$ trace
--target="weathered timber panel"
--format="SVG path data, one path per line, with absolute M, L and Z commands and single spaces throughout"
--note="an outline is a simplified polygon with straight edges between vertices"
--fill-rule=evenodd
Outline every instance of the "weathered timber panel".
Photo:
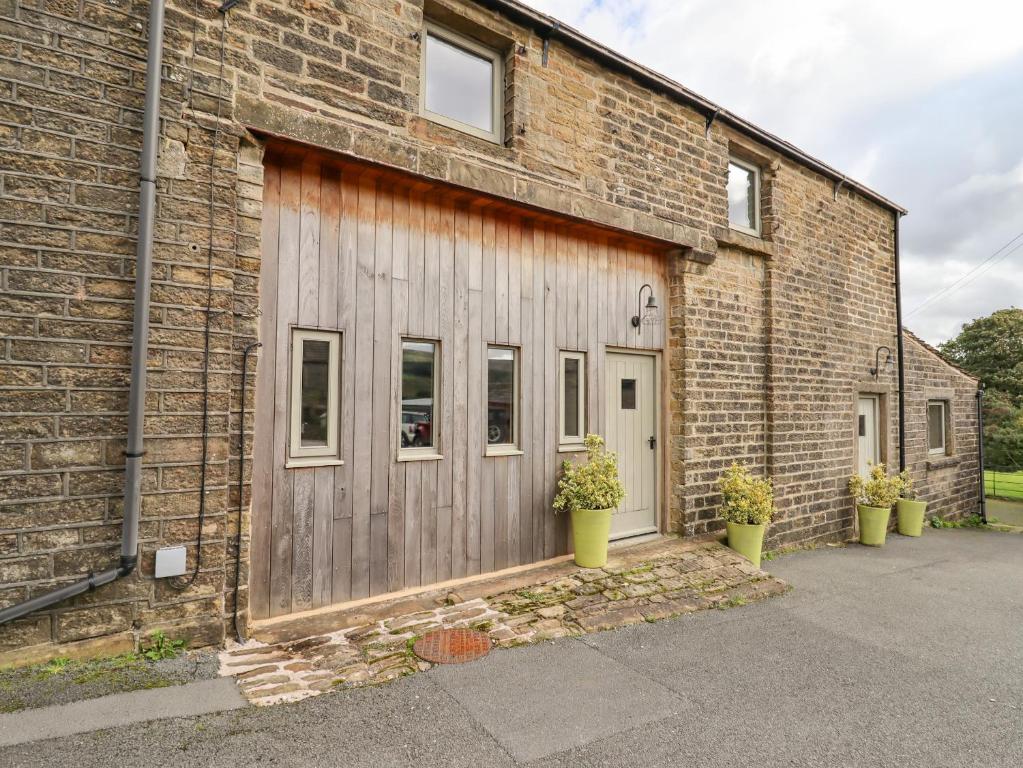
M 567 521 L 550 510 L 558 466 L 568 454 L 558 454 L 558 349 L 586 351 L 587 429 L 598 432 L 604 420 L 601 397 L 605 348 L 663 349 L 664 325 L 630 326 L 641 284 L 650 283 L 659 298 L 665 298 L 664 257 L 655 245 L 447 189 L 314 155 L 268 153 L 266 159 L 267 193 L 264 208 L 261 336 L 266 348 L 257 371 L 254 473 L 252 599 L 253 618 L 273 616 L 541 560 L 567 551 Z M 291 326 L 342 331 L 340 436 L 342 466 L 286 468 Z M 398 462 L 400 342 L 404 336 L 440 341 L 437 429 L 441 459 Z M 486 344 L 509 344 L 519 349 L 519 456 L 486 456 Z

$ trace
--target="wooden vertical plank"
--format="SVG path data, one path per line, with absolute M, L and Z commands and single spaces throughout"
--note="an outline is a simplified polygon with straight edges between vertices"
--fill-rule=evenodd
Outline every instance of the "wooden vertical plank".
M 507 344 L 509 340 L 509 252 L 508 248 L 509 226 L 508 217 L 504 214 L 499 214 L 496 221 L 495 267 L 495 339 L 498 343 Z
M 576 350 L 581 349 L 581 316 L 585 314 L 583 303 L 584 294 L 583 290 L 582 257 L 585 243 L 580 240 L 578 233 L 570 230 L 569 249 L 569 268 L 570 272 L 567 299 L 569 303 L 568 318 L 568 348 Z
M 355 436 L 356 344 L 355 322 L 357 303 L 359 185 L 357 176 L 345 170 L 339 181 L 340 215 L 338 238 L 337 271 L 338 300 L 336 306 L 337 327 L 342 331 L 342 362 L 340 446 L 343 464 L 335 468 L 334 507 L 334 526 L 332 552 L 332 596 L 335 603 L 352 598 L 352 531 Z
M 483 215 L 482 226 L 482 297 L 483 301 L 482 330 L 484 343 L 491 344 L 497 342 L 496 331 L 496 254 L 495 250 L 496 236 L 496 220 L 491 212 L 485 211 Z M 486 363 L 485 356 L 483 361 L 484 367 Z
M 467 362 L 468 358 L 469 270 L 469 215 L 466 208 L 460 206 L 455 213 L 454 256 L 454 312 L 452 333 L 453 373 L 450 385 L 453 400 L 452 433 L 445 442 L 445 452 L 451 453 L 452 470 L 451 576 L 457 578 L 465 576 L 467 572 L 466 484 L 467 480 L 468 384 Z
M 313 543 L 313 560 L 312 607 L 316 608 L 328 605 L 332 602 L 332 588 L 333 566 L 332 561 L 333 539 L 334 468 L 328 466 L 314 468 Z
M 284 468 L 287 456 L 289 412 L 290 327 L 298 318 L 298 287 L 294 277 L 298 270 L 301 199 L 301 167 L 288 162 L 281 168 L 280 211 L 277 293 L 276 350 L 276 366 L 274 406 L 273 466 L 274 476 L 272 507 L 272 545 L 270 575 L 270 616 L 284 615 L 292 610 L 292 535 L 293 513 L 293 474 Z
M 440 283 L 439 254 L 439 226 L 440 212 L 436 196 L 426 199 L 424 210 L 424 288 L 422 333 L 431 338 L 437 336 L 439 325 Z
M 481 290 L 470 290 L 468 298 L 467 397 L 468 410 L 467 423 L 467 473 L 466 522 L 467 574 L 480 574 L 482 565 L 481 524 L 481 480 L 482 476 L 486 406 L 484 398 L 484 363 L 483 358 L 484 346 L 482 333 L 483 295 Z M 481 261 L 481 241 L 471 241 L 470 264 Z
M 408 320 L 407 333 L 411 336 L 420 336 L 424 334 L 425 270 L 425 245 L 424 238 L 425 216 L 424 201 L 421 193 L 413 191 L 410 196 L 408 224 Z
M 267 618 L 270 614 L 271 527 L 273 480 L 277 471 L 274 459 L 274 403 L 276 367 L 276 333 L 281 170 L 279 162 L 268 158 L 264 170 L 261 265 L 260 270 L 260 310 L 259 339 L 262 343 L 255 365 L 255 391 L 254 430 L 252 450 L 252 506 L 250 528 L 249 567 L 249 610 L 253 619 Z
M 596 410 L 593 430 L 598 434 L 604 435 L 606 431 L 604 389 L 605 384 L 604 376 L 607 335 L 607 324 L 603 315 L 607 312 L 608 256 L 608 246 L 607 239 L 602 237 L 599 242 L 598 253 L 598 275 L 597 300 L 599 305 L 598 318 L 598 342 L 593 348 L 594 364 L 594 376 L 590 379 L 589 388 Z
M 558 464 L 556 451 L 558 435 L 556 396 L 557 349 L 560 343 L 564 317 L 558 292 L 561 267 L 559 237 L 555 227 L 551 226 L 546 229 L 545 243 L 544 364 L 543 400 L 544 408 L 544 494 L 545 504 L 549 504 L 554 498 L 554 487 Z M 559 523 L 554 514 L 544 515 L 544 557 L 553 557 L 557 552 L 557 532 Z
M 354 442 L 352 485 L 353 512 L 352 533 L 352 578 L 351 597 L 356 600 L 370 595 L 371 508 L 372 441 L 365 438 L 372 434 L 373 420 L 372 408 L 373 392 L 375 247 L 376 227 L 376 181 L 370 174 L 363 174 L 358 181 L 356 302 L 354 329 L 354 360 L 355 408 L 353 421 L 356 438 Z
M 519 460 L 519 502 L 517 506 L 519 526 L 519 546 L 516 559 L 517 564 L 532 562 L 532 524 L 534 507 L 532 495 L 533 473 L 533 412 L 536 399 L 534 395 L 533 319 L 533 227 L 529 220 L 523 219 L 520 223 L 519 243 L 521 264 L 520 275 L 520 333 L 522 346 L 520 387 L 521 391 L 520 443 L 523 453 Z
M 535 562 L 544 558 L 544 534 L 546 518 L 550 513 L 546 496 L 545 473 L 544 385 L 545 373 L 545 350 L 549 343 L 545 336 L 545 306 L 546 300 L 545 267 L 545 231 L 542 224 L 538 223 L 533 227 L 532 314 L 532 337 L 530 353 L 532 361 L 532 378 L 531 387 L 533 398 L 530 417 L 532 421 L 532 500 L 531 559 Z
M 451 430 L 453 423 L 454 399 L 454 319 L 455 287 L 454 206 L 446 203 L 441 212 L 438 231 L 438 262 L 440 273 L 440 291 L 438 336 L 441 340 L 440 381 L 440 423 L 443 429 Z M 445 442 L 444 458 L 437 462 L 437 490 L 435 503 L 437 511 L 437 580 L 451 579 L 452 547 L 452 471 L 453 457 L 451 450 L 447 450 L 449 443 Z
M 298 271 L 296 277 L 298 292 L 298 324 L 307 327 L 314 327 L 319 323 L 320 240 L 320 168 L 318 163 L 306 161 L 301 168 L 301 199 Z M 293 470 L 294 482 L 292 544 L 292 612 L 313 608 L 313 557 L 315 484 L 316 472 L 312 469 Z
M 337 308 L 339 301 L 338 272 L 340 221 L 340 180 L 338 170 L 324 165 L 319 171 L 320 178 L 319 213 L 319 249 L 317 291 L 317 326 L 321 328 L 336 328 Z M 312 563 L 313 585 L 312 600 L 314 608 L 332 603 L 333 553 L 333 526 L 335 491 L 335 467 L 321 467 L 316 469 L 314 483 L 313 536 Z
M 599 421 L 596 394 L 597 367 L 600 344 L 599 339 L 599 324 L 601 319 L 598 300 L 600 284 L 600 274 L 601 244 L 599 238 L 592 238 L 587 244 L 588 259 L 586 272 L 587 300 L 586 344 L 584 348 L 586 352 L 585 386 L 582 395 L 584 399 L 586 418 L 584 433 L 599 433 Z
M 421 512 L 423 524 L 421 530 L 421 583 L 425 585 L 435 583 L 437 579 L 437 514 L 436 502 L 437 480 L 437 462 L 421 462 L 421 468 L 423 476 L 421 490 Z
M 386 593 L 387 581 L 387 516 L 389 501 L 390 464 L 393 459 L 393 443 L 389 428 L 391 411 L 397 408 L 396 394 L 391 387 L 392 339 L 391 319 L 393 236 L 393 189 L 382 184 L 377 187 L 376 214 L 373 335 L 372 400 L 371 556 L 370 565 L 370 595 Z
M 514 216 L 508 220 L 508 332 L 507 339 L 509 344 L 516 345 L 521 344 L 521 291 L 522 247 L 522 221 L 520 217 Z
M 395 591 L 403 588 L 405 576 L 404 533 L 405 517 L 405 464 L 397 461 L 392 454 L 389 461 L 387 544 L 387 591 Z M 400 330 L 407 325 L 408 283 L 404 280 L 392 279 L 392 326 L 395 330 L 395 341 L 392 345 L 389 390 L 398 401 L 390 410 L 389 438 L 399 444 L 402 376 Z M 397 261 L 400 253 L 396 250 L 395 256 Z
M 404 579 L 406 588 L 421 585 L 421 534 L 422 508 L 421 495 L 423 462 L 408 462 L 405 467 L 404 526 Z

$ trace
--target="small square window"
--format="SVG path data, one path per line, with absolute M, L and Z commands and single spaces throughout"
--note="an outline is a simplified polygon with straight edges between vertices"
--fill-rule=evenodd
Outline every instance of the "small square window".
M 621 379 L 621 409 L 626 410 L 634 410 L 637 408 L 636 389 L 636 379 Z
M 457 33 L 432 24 L 426 25 L 422 58 L 420 108 L 423 115 L 434 121 L 455 129 L 498 143 L 502 141 L 503 75 L 502 59 L 499 53 Z
M 293 328 L 292 333 L 292 346 L 289 454 L 289 463 L 305 463 L 310 464 L 336 462 L 338 455 L 341 335 L 337 332 Z
M 562 351 L 560 355 L 560 445 L 582 445 L 585 435 L 585 353 Z
M 403 339 L 402 343 L 399 442 L 401 458 L 434 457 L 438 455 L 438 437 L 435 419 L 436 404 L 439 399 L 437 354 L 439 345 L 431 341 Z
M 488 452 L 517 447 L 518 355 L 516 348 L 491 346 L 487 350 L 487 428 L 486 439 Z
M 760 170 L 754 165 L 733 158 L 729 160 L 727 184 L 728 214 L 730 227 L 746 233 L 760 236 Z
M 927 408 L 928 452 L 933 455 L 943 455 L 947 453 L 947 403 L 943 401 L 929 401 Z

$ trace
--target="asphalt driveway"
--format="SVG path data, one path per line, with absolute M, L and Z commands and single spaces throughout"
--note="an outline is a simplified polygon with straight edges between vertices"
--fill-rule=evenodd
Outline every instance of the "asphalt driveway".
M 146 723 L 0 750 L 0 765 L 61 767 L 130 762 L 148 766 L 509 766 L 526 764 L 540 766 L 1017 766 L 1023 764 L 1023 536 L 971 530 L 927 530 L 919 541 L 893 536 L 882 551 L 855 546 L 790 555 L 765 565 L 795 587 L 791 594 L 762 603 L 498 653 L 471 665 L 439 668 L 383 687 L 333 693 L 292 705 Z

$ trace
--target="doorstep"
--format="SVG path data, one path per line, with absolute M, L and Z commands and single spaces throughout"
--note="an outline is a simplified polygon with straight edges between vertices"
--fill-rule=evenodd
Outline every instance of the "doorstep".
M 306 698 L 339 687 L 380 683 L 430 668 L 431 664 L 415 657 L 410 648 L 417 638 L 433 629 L 465 627 L 487 633 L 495 646 L 507 647 L 612 629 L 646 621 L 656 621 L 708 608 L 736 606 L 785 592 L 786 585 L 716 541 L 661 537 L 654 541 L 611 548 L 605 568 L 584 570 L 566 558 L 454 583 L 450 582 L 413 594 L 403 594 L 327 611 L 316 611 L 255 625 L 252 637 L 243 645 L 233 644 L 220 654 L 220 674 L 235 677 L 244 695 L 255 704 L 265 705 Z

